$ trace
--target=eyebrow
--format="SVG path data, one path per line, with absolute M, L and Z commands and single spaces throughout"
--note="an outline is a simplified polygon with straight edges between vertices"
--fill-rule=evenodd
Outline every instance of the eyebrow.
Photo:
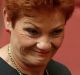
M 27 24 L 32 24 L 30 25 L 37 29 L 41 29 L 39 27 L 34 24 L 30 22 L 24 22 L 25 24 L 29 23 Z
M 51 29 L 56 29 L 61 27 L 65 27 L 64 26 L 62 26 L 66 24 L 61 24 Z
M 29 22 L 23 22 L 27 24 L 27 23 L 32 25 L 30 26 L 32 26 L 38 30 L 40 30 L 40 28 L 33 23 Z M 65 23 L 58 25 L 53 28 L 50 29 L 53 30 L 57 29 L 61 27 L 64 27 L 62 26 L 66 24 Z

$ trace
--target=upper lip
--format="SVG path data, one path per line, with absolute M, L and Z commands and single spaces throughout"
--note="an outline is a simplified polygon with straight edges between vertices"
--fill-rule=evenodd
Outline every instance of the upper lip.
M 39 49 L 35 49 L 34 51 L 42 54 L 46 54 L 50 52 L 49 50 L 45 50 Z

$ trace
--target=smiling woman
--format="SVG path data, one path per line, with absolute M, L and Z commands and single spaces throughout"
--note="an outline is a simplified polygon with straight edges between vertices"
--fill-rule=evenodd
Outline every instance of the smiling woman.
M 51 60 L 53 55 L 56 53 L 62 42 L 64 37 L 64 27 L 67 20 L 68 20 L 72 13 L 74 8 L 74 1 L 72 0 L 17 0 L 19 1 L 13 0 L 5 0 L 5 8 L 3 9 L 4 11 L 4 19 L 5 27 L 8 31 L 10 34 L 10 43 L 5 46 L 1 48 L 0 57 L 0 72 L 2 75 L 6 75 L 6 73 L 9 75 L 45 75 L 71 75 L 68 69 L 63 65 L 59 63 L 52 60 Z M 5 69 L 2 68 L 5 67 Z

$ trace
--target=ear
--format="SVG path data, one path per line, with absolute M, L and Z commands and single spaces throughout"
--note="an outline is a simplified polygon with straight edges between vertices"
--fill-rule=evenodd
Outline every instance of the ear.
M 12 23 L 9 17 L 6 9 L 4 7 L 3 11 L 3 15 L 5 27 L 6 30 L 11 32 L 12 28 Z

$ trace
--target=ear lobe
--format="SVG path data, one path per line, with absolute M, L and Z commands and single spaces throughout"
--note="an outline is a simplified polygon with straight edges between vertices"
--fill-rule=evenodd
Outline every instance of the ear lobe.
M 11 32 L 12 28 L 12 26 L 11 22 L 6 22 L 5 27 L 6 30 Z
M 5 8 L 3 10 L 3 15 L 5 27 L 7 31 L 11 31 L 12 29 L 12 22 L 11 21 Z

